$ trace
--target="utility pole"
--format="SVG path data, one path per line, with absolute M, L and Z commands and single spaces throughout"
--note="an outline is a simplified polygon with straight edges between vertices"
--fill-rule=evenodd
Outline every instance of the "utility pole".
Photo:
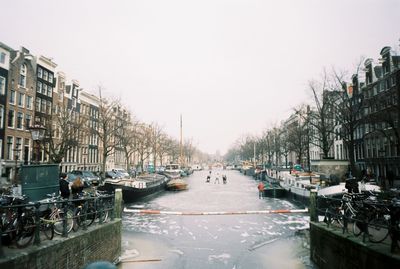
M 182 167 L 183 163 L 183 145 L 182 136 L 183 138 L 182 133 L 182 113 L 180 116 L 180 164 Z

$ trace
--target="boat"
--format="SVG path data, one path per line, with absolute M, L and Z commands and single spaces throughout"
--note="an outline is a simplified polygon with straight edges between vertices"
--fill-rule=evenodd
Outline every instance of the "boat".
M 104 181 L 104 185 L 98 187 L 99 190 L 104 190 L 109 192 L 113 192 L 117 189 L 122 189 L 123 202 L 130 203 L 138 200 L 139 199 L 152 194 L 165 190 L 167 184 L 169 180 L 166 176 L 157 174 L 152 174 L 150 175 L 145 175 L 139 176 L 135 178 L 129 179 L 107 179 Z
M 182 169 L 181 169 L 179 164 L 173 164 L 173 163 L 165 166 L 165 170 L 163 171 L 163 175 L 167 176 L 170 179 L 175 179 L 180 178 L 182 173 Z
M 348 193 L 344 182 L 340 183 L 337 185 L 328 186 L 324 186 L 320 180 L 319 175 L 315 174 L 304 173 L 300 173 L 294 176 L 290 174 L 285 175 L 280 183 L 281 186 L 287 191 L 289 198 L 300 201 L 301 202 L 308 203 L 310 198 L 310 194 L 311 190 L 317 190 L 317 196 L 321 196 L 335 198 L 341 198 L 344 193 Z M 360 191 L 380 192 L 380 187 L 373 183 L 368 183 L 358 182 Z
M 265 177 L 266 181 L 264 189 L 264 196 L 267 197 L 278 198 L 282 198 L 286 196 L 286 191 L 281 185 L 280 187 L 279 181 L 275 179 L 268 176 Z
M 176 179 L 171 179 L 167 184 L 166 186 L 167 190 L 176 191 L 186 190 L 188 185 L 186 181 L 184 179 L 180 178 L 174 178 Z

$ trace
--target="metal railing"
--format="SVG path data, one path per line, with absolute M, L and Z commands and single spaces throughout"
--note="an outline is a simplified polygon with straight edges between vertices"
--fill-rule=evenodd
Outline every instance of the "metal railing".
M 28 236 L 33 238 L 33 244 L 40 245 L 42 240 L 40 239 L 41 225 L 45 223 L 52 226 L 51 229 L 55 226 L 60 229 L 59 234 L 63 237 L 68 237 L 68 233 L 78 229 L 69 229 L 72 222 L 73 227 L 82 227 L 82 230 L 87 230 L 88 226 L 87 218 L 94 218 L 91 224 L 97 221 L 100 225 L 109 219 L 114 220 L 115 210 L 115 195 L 102 194 L 98 196 L 88 196 L 75 199 L 64 199 L 53 196 L 47 199 L 36 202 L 23 202 L 18 204 L 0 205 L 0 226 L 1 230 L 0 243 L 0 257 L 4 257 L 4 252 L 2 238 L 9 238 L 12 246 L 14 242 L 13 237 L 22 229 L 26 232 L 27 242 L 27 246 L 31 244 Z

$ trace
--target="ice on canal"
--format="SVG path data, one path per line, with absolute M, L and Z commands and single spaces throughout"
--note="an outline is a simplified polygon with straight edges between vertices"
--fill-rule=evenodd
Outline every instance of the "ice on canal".
M 229 215 L 200 215 L 190 216 L 168 215 L 142 215 L 126 211 L 123 215 L 123 253 L 120 268 L 263 268 L 314 268 L 309 259 L 308 226 L 309 216 L 303 213 L 283 214 Z M 208 171 L 199 171 L 188 178 L 189 190 L 181 192 L 165 192 L 137 203 L 126 206 L 130 208 L 185 212 L 236 211 L 284 209 L 293 209 L 300 208 L 286 200 L 270 198 L 258 199 L 257 182 L 250 177 L 245 176 L 236 171 L 219 171 L 228 174 L 228 184 L 213 184 L 213 177 L 210 184 L 205 182 Z

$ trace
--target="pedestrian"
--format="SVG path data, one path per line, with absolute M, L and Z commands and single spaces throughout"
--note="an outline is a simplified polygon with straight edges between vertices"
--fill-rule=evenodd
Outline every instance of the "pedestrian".
M 215 185 L 218 180 L 218 185 L 220 183 L 219 180 L 219 173 L 217 173 L 215 179 L 214 183 Z
M 224 173 L 224 175 L 222 175 L 223 183 L 224 184 L 228 183 L 227 182 L 227 177 Z
M 359 193 L 358 183 L 355 177 L 351 177 L 346 180 L 345 187 L 348 191 L 348 193 Z
M 263 182 L 260 181 L 258 185 L 259 197 L 259 199 L 262 199 L 263 197 L 264 190 L 265 186 L 264 186 Z
M 62 174 L 60 177 L 59 184 L 60 190 L 60 194 L 62 198 L 67 199 L 68 199 L 70 195 L 69 182 L 67 180 L 67 176 L 66 174 Z
M 209 175 L 207 175 L 206 182 L 209 183 L 211 178 L 211 176 Z
M 76 177 L 76 178 L 73 182 L 71 186 L 71 191 L 73 198 L 73 199 L 77 199 L 82 194 L 84 186 L 83 180 L 79 177 Z

